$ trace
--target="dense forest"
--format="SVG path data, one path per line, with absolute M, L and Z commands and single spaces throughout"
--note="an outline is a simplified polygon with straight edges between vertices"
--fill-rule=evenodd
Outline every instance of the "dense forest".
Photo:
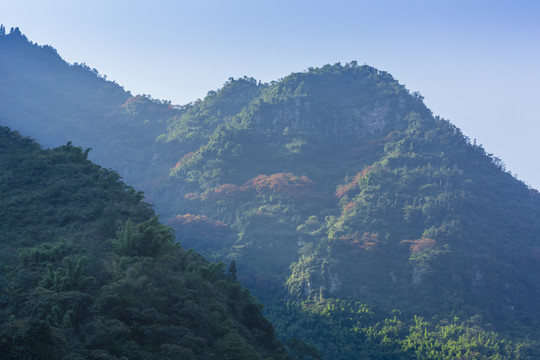
M 157 227 L 166 241 L 150 251 L 160 266 L 175 258 L 195 260 L 203 278 L 230 296 L 230 287 L 245 285 L 265 306 L 263 313 L 271 320 L 292 358 L 305 359 L 532 359 L 540 356 L 538 321 L 540 313 L 540 194 L 506 172 L 502 161 L 465 136 L 449 121 L 433 115 L 420 94 L 411 92 L 386 72 L 354 62 L 311 68 L 267 84 L 248 77 L 228 80 L 220 90 L 210 91 L 204 99 L 179 107 L 146 95 L 133 96 L 86 65 L 68 65 L 52 48 L 31 43 L 15 28 L 0 38 L 0 110 L 0 121 L 52 147 L 71 141 L 93 149 L 88 153 L 70 145 L 61 147 L 118 171 L 126 181 L 145 193 L 145 201 L 153 204 L 162 221 L 175 230 L 178 247 L 167 230 L 148 214 L 140 218 L 131 213 L 100 213 L 117 203 L 84 206 L 86 210 L 63 209 L 64 201 L 47 199 L 49 211 L 31 216 L 35 224 L 51 221 L 68 228 L 78 221 L 103 222 L 75 231 L 85 235 L 109 231 L 106 243 L 117 268 L 127 270 L 125 257 L 139 257 L 139 252 L 126 244 L 144 226 Z M 258 327 L 255 332 L 243 313 L 228 316 L 244 323 L 253 335 L 244 338 L 252 351 L 266 351 L 269 357 L 284 355 L 256 304 Z M 80 254 L 94 285 L 104 270 L 91 261 L 92 246 L 76 247 L 60 230 L 53 230 L 59 245 Z M 25 237 L 17 233 L 33 231 L 31 225 L 13 224 L 11 238 L 25 246 L 38 246 L 43 229 Z M 16 245 L 5 251 L 16 274 L 28 272 L 27 248 L 14 257 Z M 232 274 L 181 248 L 192 248 L 209 260 L 231 264 Z M 56 189 L 53 183 L 40 192 L 62 197 L 65 191 Z M 45 271 L 78 267 L 74 259 Z M 18 211 L 33 214 L 32 201 L 26 201 Z M 122 192 L 143 201 L 143 195 L 128 187 Z M 261 328 L 273 346 L 257 337 Z M 251 298 L 246 294 L 242 299 L 246 307 Z M 177 249 L 181 255 L 173 256 L 169 247 Z M 197 288 L 200 299 L 207 293 Z M 11 213 L 12 204 L 1 209 Z M 116 172 L 100 169 L 117 178 Z M 249 334 L 237 329 L 234 334 Z
M 176 242 L 171 229 L 159 223 L 151 208 L 142 201 L 143 195 L 120 181 L 117 173 L 102 168 L 87 160 L 87 151 L 69 144 L 50 150 L 44 150 L 31 140 L 1 126 L 0 131 L 1 208 L 0 247 L 2 262 L 0 281 L 3 289 L 0 299 L 0 352 L 5 359 L 287 359 L 285 348 L 275 338 L 273 326 L 260 314 L 261 305 L 235 280 L 235 271 L 227 272 L 223 263 L 210 263 L 192 251 L 186 251 Z

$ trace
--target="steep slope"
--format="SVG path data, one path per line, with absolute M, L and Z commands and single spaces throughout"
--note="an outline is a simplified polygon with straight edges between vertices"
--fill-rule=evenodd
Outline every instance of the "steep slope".
M 3 359 L 242 359 L 287 359 L 284 347 L 275 339 L 273 327 L 260 313 L 260 306 L 234 279 L 234 273 L 224 274 L 223 264 L 209 263 L 192 251 L 185 252 L 173 239 L 171 229 L 159 224 L 151 209 L 142 200 L 142 195 L 120 181 L 116 172 L 103 169 L 87 160 L 87 152 L 70 144 L 50 150 L 43 150 L 34 142 L 0 126 L 0 188 L 3 196 L 0 205 L 0 255 L 3 263 L 0 269 L 0 351 Z
M 173 174 L 190 192 L 178 204 L 191 214 L 179 214 L 168 223 L 184 232 L 207 233 L 207 239 L 202 242 L 186 237 L 186 244 L 209 255 L 237 260 L 240 277 L 258 296 L 267 301 L 276 297 L 326 303 L 332 299 L 351 299 L 352 303 L 368 303 L 384 312 L 399 309 L 406 318 L 414 315 L 465 318 L 478 315 L 500 331 L 518 333 L 534 331 L 540 310 L 539 214 L 540 195 L 506 172 L 501 161 L 470 141 L 452 124 L 431 114 L 418 94 L 411 94 L 388 74 L 370 67 L 338 64 L 291 75 L 265 89 L 231 121 L 216 130 L 209 141 L 177 166 Z M 239 235 L 216 236 L 215 230 L 228 228 Z
M 423 118 L 413 113 L 406 118 L 409 127 L 385 140 L 384 152 L 379 160 L 362 168 L 355 168 L 351 173 L 357 172 L 352 180 L 337 189 L 336 196 L 339 200 L 340 214 L 327 220 L 323 226 L 324 240 L 308 251 L 293 267 L 293 273 L 288 280 L 289 290 L 299 296 L 327 291 L 335 296 L 352 295 L 359 298 L 373 298 L 395 308 L 407 298 L 412 311 L 427 314 L 448 313 L 453 311 L 456 303 L 463 304 L 458 312 L 466 314 L 484 313 L 492 322 L 508 313 L 538 314 L 538 244 L 540 195 L 504 172 L 499 161 L 486 155 L 482 148 L 469 144 L 456 128 L 441 119 Z M 312 256 L 316 261 L 307 261 Z
M 273 246 L 284 250 L 290 244 L 289 255 L 297 257 L 298 243 L 304 243 L 300 252 L 305 259 L 315 255 L 318 263 L 326 263 L 326 270 L 302 269 L 306 264 L 298 260 L 288 283 L 290 292 L 299 297 L 325 291 L 338 294 L 361 296 L 376 291 L 357 277 L 364 273 L 384 294 L 392 289 L 416 293 L 429 284 L 428 277 L 449 276 L 444 283 L 475 292 L 494 288 L 485 284 L 496 279 L 503 299 L 500 310 L 523 303 L 528 312 L 537 308 L 530 292 L 519 301 L 520 288 L 535 288 L 537 263 L 535 256 L 539 242 L 537 216 L 540 204 L 538 194 L 505 172 L 499 160 L 489 155 L 480 147 L 469 143 L 459 130 L 443 119 L 434 118 L 418 96 L 412 96 L 389 75 L 373 68 L 346 64 L 330 66 L 291 76 L 268 88 L 230 123 L 216 130 L 210 141 L 176 169 L 175 175 L 201 192 L 187 195 L 199 209 L 238 229 L 265 252 Z M 274 232 L 270 234 L 279 245 L 249 233 L 250 225 L 261 232 L 270 215 L 290 236 L 289 241 Z M 514 275 L 525 267 L 529 270 L 518 278 Z M 299 279 L 301 271 L 308 271 L 307 278 Z M 249 217 L 261 223 L 247 225 Z M 316 281 L 313 271 L 323 277 Z M 345 273 L 355 280 L 344 280 Z
M 40 46 L 29 41 L 16 27 L 8 33 L 0 32 L 0 111 L 0 125 L 7 126 L 37 140 L 46 147 L 55 147 L 70 141 L 93 149 L 89 157 L 104 167 L 115 169 L 130 183 L 145 191 L 154 183 L 166 177 L 176 158 L 168 156 L 173 152 L 168 145 L 156 143 L 155 138 L 167 129 L 167 120 L 182 113 L 182 109 L 172 106 L 170 102 L 155 100 L 148 96 L 133 96 L 119 85 L 84 64 L 67 64 L 53 48 L 49 46 Z
M 507 174 L 501 161 L 473 143 L 448 121 L 432 115 L 419 94 L 410 92 L 387 73 L 354 62 L 307 69 L 270 84 L 261 84 L 252 78 L 230 79 L 221 90 L 209 92 L 206 98 L 179 109 L 166 109 L 168 104 L 146 97 L 130 97 L 110 119 L 112 124 L 134 123 L 131 131 L 109 127 L 108 134 L 78 142 L 100 150 L 106 160 L 132 182 L 143 184 L 147 197 L 174 229 L 183 246 L 202 252 L 208 258 L 237 262 L 238 279 L 269 305 L 268 311 L 280 332 L 288 337 L 300 337 L 319 347 L 327 359 L 370 358 L 436 359 L 443 358 L 535 358 L 539 354 L 537 342 L 522 344 L 522 338 L 539 339 L 538 328 L 540 285 L 539 193 Z M 42 51 L 14 31 L 0 40 L 15 39 L 42 55 Z M 67 127 L 66 140 L 85 135 Z M 57 115 L 41 105 L 39 109 L 51 119 Z M 32 117 L 21 116 L 16 122 L 32 124 Z M 112 150 L 107 141 L 116 141 L 124 144 Z M 60 117 L 69 123 L 75 121 L 63 112 Z M 90 124 L 95 118 L 83 117 L 78 119 Z M 15 108 L 2 100 L 8 112 Z M 16 81 L 23 89 L 31 83 Z M 304 347 L 290 340 L 289 347 Z M 150 123 L 153 131 L 140 130 Z M 10 80 L 10 69 L 1 81 Z M 21 104 L 19 95 L 12 103 Z
M 283 282 L 289 264 L 297 258 L 298 244 L 304 242 L 303 237 L 310 237 L 295 230 L 309 217 L 335 213 L 337 205 L 333 194 L 336 186 L 358 157 L 361 148 L 354 147 L 374 140 L 374 135 L 402 119 L 412 109 L 428 112 L 418 99 L 410 97 L 405 89 L 388 75 L 372 68 L 347 65 L 347 72 L 357 74 L 352 76 L 329 67 L 303 74 L 294 74 L 267 88 L 232 120 L 217 128 L 209 141 L 177 166 L 173 173 L 191 193 L 186 196 L 192 202 L 185 205 L 185 200 L 178 199 L 178 208 L 186 207 L 192 211 L 202 212 L 232 226 L 243 236 L 234 247 L 244 249 L 233 256 L 241 265 L 251 267 L 246 272 L 253 273 L 278 286 Z M 170 221 L 172 225 L 184 219 L 180 216 Z M 228 249 L 232 244 L 220 242 Z M 367 156 L 375 159 L 376 153 L 371 153 Z

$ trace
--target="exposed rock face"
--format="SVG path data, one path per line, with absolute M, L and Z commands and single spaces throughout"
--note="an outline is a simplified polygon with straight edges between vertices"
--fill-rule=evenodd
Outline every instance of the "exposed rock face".
M 422 280 L 422 274 L 421 270 L 417 267 L 415 267 L 413 268 L 412 277 L 412 283 L 415 284 L 420 284 Z
M 337 274 L 331 274 L 329 277 L 328 282 L 329 288 L 329 292 L 332 294 L 340 290 L 342 286 L 342 282 Z
M 358 138 L 382 132 L 388 124 L 391 108 L 389 101 L 374 107 L 365 107 L 356 106 L 340 107 L 341 111 L 329 113 L 322 113 L 314 109 L 309 100 L 297 100 L 288 105 L 277 108 L 269 114 L 257 114 L 253 118 L 259 133 L 269 130 L 278 131 L 282 131 L 287 128 L 296 131 L 311 131 L 338 138 L 349 137 Z M 400 116 L 395 117 L 399 120 Z
M 309 297 L 309 296 L 311 292 L 311 285 L 310 281 L 307 281 L 304 285 L 304 296 Z
M 353 108 L 344 110 L 341 118 L 343 122 L 342 129 L 335 129 L 334 133 L 336 134 L 343 133 L 343 130 L 348 133 L 358 138 L 369 134 L 370 135 L 380 132 L 384 129 L 387 123 L 386 119 L 390 110 L 389 104 L 384 105 L 370 110 L 368 109 Z

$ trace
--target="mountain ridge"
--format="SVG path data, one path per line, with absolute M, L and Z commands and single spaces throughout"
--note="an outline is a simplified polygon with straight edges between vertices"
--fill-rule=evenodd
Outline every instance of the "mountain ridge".
M 392 332 L 393 355 L 408 358 L 437 358 L 408 349 L 417 333 L 402 330 L 408 327 L 438 337 L 437 331 L 454 327 L 467 334 L 476 331 L 490 341 L 482 344 L 482 355 L 507 358 L 519 350 L 492 350 L 489 343 L 503 344 L 486 334 L 492 330 L 509 337 L 538 339 L 536 322 L 540 309 L 538 239 L 540 202 L 538 192 L 519 181 L 504 169 L 502 162 L 471 141 L 448 121 L 433 115 L 419 93 L 412 93 L 386 72 L 353 62 L 307 69 L 266 85 L 251 78 L 229 79 L 219 91 L 212 91 L 202 100 L 178 109 L 167 109 L 169 104 L 146 97 L 130 97 L 110 119 L 112 124 L 122 124 L 129 118 L 137 124 L 116 134 L 113 127 L 103 135 L 117 150 L 101 152 L 142 185 L 147 197 L 181 237 L 183 246 L 192 247 L 212 260 L 235 261 L 239 277 L 266 305 L 281 333 L 320 344 L 326 358 L 352 358 L 359 349 L 341 352 L 329 339 L 347 348 L 353 341 L 367 348 L 380 341 L 373 354 L 381 350 L 385 331 Z M 468 343 L 458 350 L 444 350 L 459 357 L 472 344 Z M 296 318 L 298 323 L 285 325 L 285 317 Z M 439 317 L 428 325 L 417 319 Z M 18 122 L 32 121 L 19 112 Z M 443 351 L 446 342 L 433 351 Z M 83 122 L 93 121 L 88 117 L 80 117 Z M 341 334 L 343 341 L 336 338 L 333 332 Z M 145 120 L 153 129 L 145 130 Z
M 363 147 L 359 149 L 351 147 L 358 141 L 358 133 L 346 131 L 350 142 L 335 136 L 326 123 L 317 122 L 318 112 L 313 112 L 295 98 L 280 97 L 279 90 L 286 85 L 279 83 L 264 89 L 260 100 L 255 100 L 238 115 L 238 120 L 216 130 L 212 138 L 177 169 L 174 174 L 184 181 L 198 183 L 202 190 L 200 197 L 189 195 L 190 199 L 201 199 L 204 203 L 199 209 L 208 213 L 216 205 L 216 220 L 227 220 L 218 214 L 233 213 L 239 209 L 233 203 L 241 190 L 249 188 L 249 182 L 263 175 L 281 177 L 281 186 L 288 186 L 281 174 L 291 173 L 290 177 L 305 176 L 319 186 L 321 181 L 328 181 L 333 171 L 340 169 L 337 176 L 321 191 L 335 190 L 339 208 L 332 210 L 334 219 L 322 227 L 333 245 L 365 247 L 377 237 L 378 246 L 396 246 L 389 254 L 404 260 L 402 270 L 390 271 L 386 279 L 395 279 L 398 274 L 408 274 L 414 286 L 423 283 L 422 279 L 433 270 L 430 266 L 458 251 L 465 259 L 469 256 L 464 252 L 466 243 L 457 239 L 469 237 L 470 233 L 489 244 L 492 238 L 500 238 L 500 250 L 491 250 L 479 240 L 471 249 L 490 252 L 499 257 L 512 252 L 514 260 L 507 258 L 507 265 L 516 268 L 523 260 L 534 268 L 535 261 L 527 253 L 534 252 L 537 244 L 534 230 L 538 225 L 534 216 L 538 203 L 537 193 L 505 172 L 502 163 L 479 146 L 472 144 L 457 128 L 441 118 L 433 117 L 418 95 L 407 94 L 410 107 L 401 107 L 408 114 L 391 118 L 379 132 L 362 134 Z M 251 253 L 250 258 L 261 258 L 268 249 L 260 240 L 261 234 L 249 236 L 248 227 L 239 219 L 258 209 L 268 208 L 267 221 L 281 223 L 282 228 L 302 226 L 302 222 L 287 220 L 274 211 L 292 211 L 298 218 L 301 205 L 292 200 L 278 200 L 273 192 L 262 193 L 259 187 L 249 200 L 239 200 L 245 215 L 236 214 L 237 220 L 229 220 L 231 226 L 238 228 L 243 237 L 235 246 L 262 248 L 261 253 Z M 499 198 L 499 202 L 520 207 L 512 196 L 520 199 L 525 207 L 532 206 L 531 210 L 511 210 L 515 213 L 525 212 L 513 225 L 498 213 L 493 213 L 484 199 Z M 485 237 L 469 219 L 459 217 L 459 212 L 475 212 L 471 216 L 482 224 L 490 224 L 495 228 L 504 223 L 506 231 L 482 229 L 491 235 Z M 523 251 L 520 255 L 505 244 L 501 235 L 519 237 Z M 292 254 L 301 235 L 291 229 L 288 242 L 280 242 L 281 250 L 288 248 Z M 310 133 L 310 128 L 293 127 L 303 115 L 318 125 L 316 134 Z M 348 71 L 349 65 L 336 65 L 311 71 L 322 71 L 325 75 Z M 481 275 L 450 275 L 455 281 L 483 276 L 480 270 L 467 266 L 468 272 Z M 499 309 L 513 307 L 511 299 L 517 292 L 508 289 Z M 326 275 L 328 287 L 335 290 L 342 281 L 334 274 Z M 382 207 L 361 208 L 358 201 L 380 202 Z M 340 166 L 352 168 L 349 174 L 358 173 L 352 181 L 341 182 L 347 171 Z M 290 88 L 282 92 L 305 98 L 309 97 Z M 380 72 L 370 67 L 358 67 L 356 71 Z M 211 198 L 218 193 L 226 195 L 218 199 L 213 206 Z M 334 99 L 329 94 L 322 102 L 324 107 Z M 454 244 L 442 241 L 444 236 L 454 237 Z M 529 287 L 536 282 L 530 279 L 520 286 Z M 397 227 L 391 221 L 409 230 L 387 230 Z M 272 110 L 272 101 L 277 98 L 276 106 L 281 112 Z M 404 101 L 394 97 L 398 110 Z M 483 205 L 490 215 L 480 216 Z M 390 183 L 396 190 L 397 195 L 391 195 Z M 295 283 L 290 278 L 286 281 L 290 288 Z M 521 303 L 535 304 L 522 297 Z M 367 267 L 364 271 L 368 275 L 374 268 Z M 378 192 L 383 187 L 388 189 L 386 194 Z M 300 77 L 309 75 L 302 73 L 290 75 Z M 264 97 L 275 90 L 278 95 Z M 334 94 L 331 89 L 325 88 L 325 93 Z M 337 229 L 347 225 L 351 230 Z M 299 215 L 307 220 L 308 216 L 317 214 Z M 347 267 L 340 272 L 351 273 Z M 321 239 L 323 248 L 328 240 Z M 384 107 L 384 101 L 374 107 Z M 527 225 L 519 229 L 518 222 Z M 433 289 L 428 294 L 441 293 Z M 341 111 L 336 117 L 344 119 Z M 389 261 L 384 257 L 381 266 Z M 256 111 L 266 112 L 261 117 Z M 365 212 L 375 212 L 377 217 Z M 431 239 L 438 233 L 439 239 Z M 313 280 L 302 282 L 309 285 Z M 515 229 L 512 236 L 509 229 Z M 269 121 L 263 121 L 265 115 Z

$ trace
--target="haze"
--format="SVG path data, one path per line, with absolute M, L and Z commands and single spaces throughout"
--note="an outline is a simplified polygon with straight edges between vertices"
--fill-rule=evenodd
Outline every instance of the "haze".
M 292 72 L 326 64 L 356 60 L 389 72 L 412 91 L 419 91 L 434 113 L 452 121 L 468 135 L 504 161 L 508 169 L 535 188 L 540 188 L 540 171 L 534 161 L 540 149 L 536 137 L 540 130 L 540 117 L 538 108 L 540 72 L 540 3 L 533 1 L 477 1 L 473 3 L 462 1 L 377 1 L 333 1 L 271 1 L 153 1 L 62 1 L 44 2 L 35 0 L 2 3 L 0 20 L 7 28 L 18 27 L 34 42 L 51 45 L 69 62 L 84 62 L 136 94 L 140 93 L 182 104 L 204 97 L 207 91 L 219 88 L 230 77 L 251 76 L 262 81 L 276 80 Z

